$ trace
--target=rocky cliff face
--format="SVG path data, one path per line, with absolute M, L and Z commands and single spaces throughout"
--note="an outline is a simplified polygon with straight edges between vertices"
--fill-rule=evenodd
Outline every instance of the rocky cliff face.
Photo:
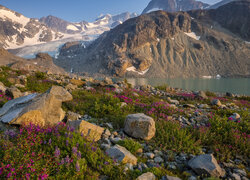
M 187 12 L 168 13 L 164 11 L 157 11 L 131 19 L 113 29 L 109 32 L 105 33 L 99 38 L 86 48 L 81 47 L 75 48 L 71 48 L 67 55 L 72 57 L 70 58 L 65 57 L 65 55 L 59 56 L 56 63 L 64 67 L 68 70 L 72 69 L 77 72 L 101 73 L 106 74 L 120 76 L 129 75 L 147 77 L 198 77 L 219 74 L 226 77 L 239 76 L 250 76 L 250 44 L 239 38 L 237 35 L 233 34 L 221 25 L 215 26 L 211 26 L 211 22 L 218 24 L 210 13 L 202 18 L 194 18 L 195 12 Z M 240 12 L 243 9 L 239 9 L 234 11 Z M 198 14 L 205 11 L 197 11 Z M 241 6 L 235 6 L 236 8 L 241 8 Z
M 64 37 L 61 33 L 60 33 L 52 31 L 52 30 L 43 24 L 42 24 L 36 19 L 28 18 L 22 15 L 3 6 L 0 6 L 0 47 L 7 48 L 14 48 L 40 43 L 48 42 L 54 40 L 58 40 Z
M 169 12 L 186 11 L 196 9 L 203 9 L 209 6 L 208 4 L 199 1 L 191 0 L 155 0 L 151 0 L 147 7 L 143 10 L 142 14 L 143 14 L 158 10 L 163 10 Z
M 217 3 L 207 7 L 207 9 L 215 9 L 219 7 L 229 3 L 233 1 L 238 1 L 236 0 L 221 0 L 221 1 Z
M 219 23 L 219 25 L 237 35 L 247 41 L 250 41 L 250 0 L 245 0 L 241 1 L 234 1 L 223 6 L 221 6 L 215 10 L 203 11 L 205 10 L 196 11 L 192 11 L 188 13 L 193 17 L 205 23 L 211 24 L 211 26 L 216 26 L 216 23 Z

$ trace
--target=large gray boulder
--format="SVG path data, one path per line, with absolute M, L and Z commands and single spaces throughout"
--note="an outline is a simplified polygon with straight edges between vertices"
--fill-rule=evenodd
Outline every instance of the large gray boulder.
M 155 121 L 150 117 L 142 113 L 137 113 L 139 114 L 131 114 L 126 117 L 124 131 L 129 135 L 135 138 L 141 138 L 139 139 L 149 140 L 154 137 L 155 133 Z
M 199 175 L 203 175 L 215 177 L 223 177 L 225 174 L 225 170 L 224 172 L 218 164 L 217 161 L 212 154 L 202 154 L 204 155 L 200 155 L 193 158 L 188 162 L 188 165 Z
M 19 125 L 27 125 L 31 123 L 35 125 L 38 125 L 43 127 L 46 126 L 54 125 L 61 121 L 65 117 L 65 112 L 61 109 L 62 102 L 68 101 L 73 99 L 71 94 L 63 88 L 59 86 L 54 86 L 42 94 L 32 94 L 15 99 L 8 102 L 0 109 L 0 121 L 4 123 L 14 124 Z

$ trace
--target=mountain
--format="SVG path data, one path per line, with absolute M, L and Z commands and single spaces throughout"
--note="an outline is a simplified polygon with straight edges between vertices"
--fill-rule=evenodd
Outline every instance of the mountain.
M 45 52 L 51 55 L 55 55 L 60 47 L 66 42 L 79 41 L 85 42 L 88 41 L 92 41 L 97 38 L 100 34 L 113 28 L 127 20 L 127 19 L 132 18 L 138 16 L 134 13 L 128 13 L 128 12 L 116 15 L 112 15 L 108 14 L 99 16 L 94 22 L 89 22 L 83 21 L 75 23 L 69 22 L 54 16 L 49 16 L 38 19 L 29 18 L 22 15 L 3 6 L 0 6 L 0 47 L 5 48 L 17 55 L 23 57 L 35 57 L 36 54 L 40 52 Z
M 6 50 L 4 48 L 0 48 L 0 65 L 3 66 L 8 66 L 15 69 L 31 71 L 39 71 L 48 73 L 59 74 L 67 74 L 63 69 L 55 65 L 53 61 L 52 57 L 47 54 L 43 53 L 38 53 L 35 58 L 31 59 L 24 59 L 20 57 L 14 55 L 10 53 Z
M 66 33 L 72 34 L 77 33 L 79 33 L 85 30 L 85 25 L 88 23 L 83 21 L 78 23 L 72 23 L 51 15 L 48 15 L 50 16 L 40 18 L 39 21 L 44 24 L 50 28 L 55 31 Z
M 219 23 L 230 20 L 230 14 L 236 12 L 234 19 L 244 19 L 248 22 L 250 22 L 249 16 L 244 16 L 249 12 L 248 8 L 250 5 L 249 1 L 237 1 L 232 4 L 226 5 L 214 10 L 201 10 L 171 13 L 163 11 L 157 11 L 134 18 L 130 19 L 113 29 L 101 35 L 100 37 L 87 47 L 83 47 L 79 45 L 72 46 L 63 49 L 55 63 L 69 71 L 73 69 L 74 72 L 87 72 L 93 75 L 97 73 L 116 76 L 167 77 L 191 77 L 214 76 L 218 74 L 224 77 L 236 77 L 234 76 L 246 77 L 250 77 L 250 45 L 242 35 L 235 34 L 226 26 L 229 22 Z M 240 29 L 244 29 L 244 24 L 239 26 Z M 233 12 L 230 7 L 234 7 Z
M 216 10 L 212 9 L 208 11 L 201 10 L 199 11 L 193 11 L 189 12 L 192 17 L 199 20 L 200 21 L 211 24 L 213 26 L 217 23 L 224 28 L 233 33 L 239 36 L 245 40 L 250 42 L 250 0 L 243 0 L 239 1 L 233 1 L 217 8 Z
M 237 1 L 235 0 L 223 0 L 213 5 L 207 7 L 207 9 L 215 9 L 219 7 L 229 3 L 233 1 Z
M 0 47 L 9 48 L 15 48 L 36 44 L 57 40 L 64 38 L 64 36 L 62 33 L 56 32 L 52 30 L 43 24 L 40 23 L 37 19 L 29 18 L 26 17 L 21 14 L 11 10 L 3 6 L 0 6 Z
M 151 0 L 146 8 L 143 10 L 142 14 L 148 13 L 153 11 L 162 10 L 169 12 L 186 11 L 196 9 L 203 9 L 209 6 L 208 4 L 199 1 L 191 0 Z

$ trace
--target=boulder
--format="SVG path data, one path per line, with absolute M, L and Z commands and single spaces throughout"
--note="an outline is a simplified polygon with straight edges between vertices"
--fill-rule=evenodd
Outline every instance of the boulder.
M 223 171 L 212 154 L 202 154 L 204 155 L 200 155 L 193 158 L 188 162 L 188 165 L 199 175 L 203 175 L 215 177 L 222 177 L 225 175 L 225 171 Z
M 221 106 L 222 104 L 219 99 L 213 99 L 211 102 L 212 105 Z
M 107 155 L 125 164 L 128 163 L 132 163 L 130 164 L 136 165 L 137 163 L 137 158 L 124 147 L 117 145 L 114 146 L 106 150 Z
M 0 83 L 0 91 L 5 92 L 7 88 L 6 87 L 1 81 Z
M 64 118 L 65 114 L 61 107 L 62 103 L 63 102 L 72 100 L 72 95 L 67 91 L 63 88 L 59 86 L 52 86 L 49 90 L 42 94 L 32 94 L 15 99 L 7 102 L 0 110 L 0 121 L 11 124 L 22 125 L 27 125 L 31 123 L 35 125 L 43 126 L 49 126 L 54 125 L 61 121 Z
M 162 177 L 162 179 L 160 180 L 182 180 L 180 178 L 166 175 L 167 176 Z
M 196 95 L 196 96 L 204 99 L 208 99 L 208 98 L 205 92 L 203 91 L 199 91 Z
M 75 79 L 71 79 L 70 82 L 72 84 L 78 86 L 82 86 L 86 83 L 84 81 Z
M 154 174 L 150 172 L 146 172 L 148 173 L 145 173 L 138 177 L 137 178 L 136 180 L 155 180 L 156 178 Z
M 104 132 L 104 128 L 101 127 L 90 123 L 86 121 L 82 120 L 80 124 L 79 130 L 87 139 L 93 141 L 91 140 L 97 141 L 101 139 L 101 137 Z
M 155 121 L 150 117 L 142 113 L 137 113 L 139 114 L 131 114 L 127 116 L 125 120 L 125 124 L 124 131 L 129 135 L 135 138 L 141 138 L 139 139 L 149 140 L 154 137 L 156 129 L 155 126 Z
M 11 88 L 7 88 L 6 92 L 5 92 L 7 96 L 9 96 L 14 99 L 18 98 L 24 95 L 23 94 L 17 87 L 13 86 L 9 87 Z
M 78 88 L 77 85 L 71 84 L 71 83 L 67 85 L 66 84 L 65 89 L 69 91 L 70 89 L 71 91 L 74 90 Z

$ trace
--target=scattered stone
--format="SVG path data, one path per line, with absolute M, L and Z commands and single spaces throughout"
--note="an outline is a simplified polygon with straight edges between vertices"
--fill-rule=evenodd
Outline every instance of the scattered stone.
M 154 153 L 145 153 L 145 156 L 151 159 L 153 159 L 155 157 Z
M 84 81 L 75 79 L 71 79 L 70 82 L 72 84 L 78 86 L 82 86 L 86 83 Z
M 22 96 L 23 96 L 23 94 L 19 89 L 14 86 L 9 87 L 11 88 L 7 88 L 6 92 L 5 92 L 7 96 L 9 96 L 14 99 L 18 98 Z
M 221 106 L 222 104 L 219 99 L 213 99 L 211 102 L 212 105 Z
M 111 136 L 111 132 L 107 129 L 105 129 L 103 134 L 102 135 L 103 138 L 109 138 Z
M 214 177 L 223 177 L 225 173 L 218 164 L 216 160 L 212 154 L 204 154 L 195 157 L 188 162 L 188 165 L 199 175 L 206 175 Z
M 78 88 L 77 85 L 71 84 L 71 83 L 65 86 L 65 88 L 66 90 L 71 91 L 72 91 Z
M 204 99 L 208 99 L 208 98 L 205 92 L 204 91 L 200 91 L 195 95 L 198 97 L 200 97 Z
M 154 120 L 150 117 L 142 113 L 137 113 L 139 114 L 131 114 L 127 116 L 125 122 L 125 126 L 124 131 L 129 135 L 135 138 L 140 138 L 146 140 L 150 140 L 155 134 L 155 124 Z
M 111 78 L 107 77 L 105 77 L 104 80 L 105 83 L 109 85 L 113 84 L 113 80 Z
M 124 147 L 117 145 L 114 146 L 107 150 L 106 151 L 107 154 L 114 159 L 118 159 L 116 160 L 120 161 L 125 164 L 128 163 L 132 163 L 130 164 L 136 165 L 137 163 L 137 158 L 132 154 Z
M 186 108 L 196 108 L 195 105 L 191 104 L 184 104 L 183 107 Z
M 0 91 L 5 92 L 7 88 L 6 87 L 1 81 L 0 83 Z
M 80 124 L 80 128 L 79 129 L 80 133 L 82 133 L 88 140 L 92 141 L 92 140 L 96 142 L 96 141 L 100 140 L 102 135 L 104 131 L 104 128 L 101 127 L 90 123 L 86 121 L 82 120 Z
M 8 101 L 0 110 L 0 121 L 7 123 L 21 125 L 28 125 L 31 123 L 35 125 L 38 125 L 42 127 L 47 126 L 52 126 L 64 119 L 65 113 L 61 108 L 62 102 L 68 101 L 72 100 L 72 95 L 67 91 L 63 88 L 59 86 L 53 86 L 49 90 L 42 94 L 33 94 Z
M 242 176 L 247 176 L 247 174 L 245 170 L 243 169 L 233 169 L 233 172 L 238 174 Z
M 229 119 L 233 119 L 231 120 L 236 121 L 240 119 L 241 118 L 239 114 L 237 113 L 232 113 L 234 114 L 230 116 Z
M 74 121 L 79 119 L 80 117 L 81 119 L 81 115 L 80 114 L 69 111 L 67 114 L 67 122 L 69 120 Z
M 163 163 L 165 161 L 160 157 L 155 157 L 154 160 L 155 163 Z
M 116 144 L 123 139 L 119 138 L 121 137 L 117 137 L 113 138 L 110 138 L 111 142 L 115 144 Z
M 154 174 L 150 172 L 146 172 L 148 173 L 145 173 L 138 177 L 137 178 L 136 180 L 155 180 L 156 178 Z
M 162 179 L 160 180 L 182 180 L 180 178 L 166 175 L 167 176 L 162 177 Z
M 241 180 L 241 178 L 238 174 L 234 173 L 233 172 L 232 177 L 233 179 L 236 180 Z

